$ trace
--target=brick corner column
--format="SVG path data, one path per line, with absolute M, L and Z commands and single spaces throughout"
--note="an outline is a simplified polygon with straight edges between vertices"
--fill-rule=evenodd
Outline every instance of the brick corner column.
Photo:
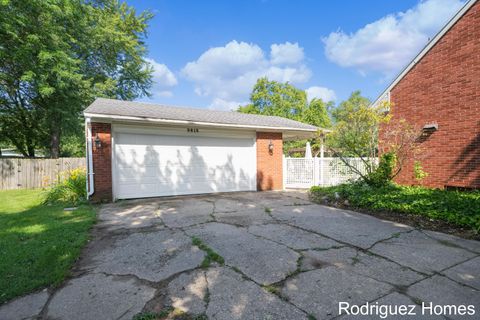
M 112 162 L 111 155 L 112 157 L 111 140 L 111 123 L 105 123 L 91 122 L 92 136 L 92 150 L 94 189 L 94 193 L 91 197 L 92 202 L 111 202 L 113 198 L 112 187 L 112 168 L 111 166 Z M 97 135 L 101 142 L 101 147 L 97 149 L 95 142 Z
M 283 190 L 283 142 L 282 133 L 274 132 L 257 132 L 256 137 L 257 171 L 257 191 L 272 190 Z M 269 145 L 271 141 L 273 145 L 273 153 L 269 149 Z

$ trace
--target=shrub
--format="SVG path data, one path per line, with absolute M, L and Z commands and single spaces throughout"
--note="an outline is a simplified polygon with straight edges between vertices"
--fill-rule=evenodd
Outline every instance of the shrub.
M 394 175 L 394 171 L 397 163 L 397 159 L 395 153 L 391 152 L 388 152 L 383 154 L 380 158 L 379 164 L 377 168 L 368 176 L 367 183 L 374 186 L 382 186 L 386 185 L 393 179 Z
M 480 231 L 480 191 L 465 192 L 449 190 L 431 189 L 418 186 L 402 186 L 391 183 L 378 187 L 359 182 L 329 187 L 323 187 L 315 186 L 310 189 L 310 195 L 313 201 L 324 203 L 326 199 L 329 202 L 348 200 L 349 206 L 353 208 L 360 208 L 372 211 L 393 212 L 400 213 L 421 215 L 433 219 L 442 220 L 456 225 L 460 227 L 465 227 L 470 228 L 478 234 Z
M 413 170 L 414 172 L 414 178 L 419 182 L 428 176 L 428 173 L 424 171 L 420 161 L 415 161 Z
M 67 171 L 61 173 L 58 178 L 58 182 L 46 190 L 46 193 L 44 203 L 60 203 L 76 205 L 86 200 L 87 196 L 86 185 L 86 173 L 84 169 L 75 169 Z

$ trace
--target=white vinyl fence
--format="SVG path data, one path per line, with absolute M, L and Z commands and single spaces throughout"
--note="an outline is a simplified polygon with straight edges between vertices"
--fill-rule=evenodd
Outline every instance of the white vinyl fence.
M 308 188 L 315 185 L 324 186 L 328 186 L 337 185 L 352 180 L 358 179 L 359 175 L 350 168 L 338 158 L 325 157 L 323 158 L 284 158 L 284 184 L 285 188 Z M 366 168 L 364 162 L 359 158 L 347 158 L 348 163 L 353 166 L 362 173 L 366 173 Z M 371 160 L 376 163 L 376 159 Z

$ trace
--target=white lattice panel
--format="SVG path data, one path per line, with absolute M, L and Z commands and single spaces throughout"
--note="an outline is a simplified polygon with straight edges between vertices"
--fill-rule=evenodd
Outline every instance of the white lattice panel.
M 338 158 L 285 158 L 285 188 L 308 188 L 314 185 L 330 186 L 340 184 L 349 181 L 355 180 L 359 178 L 359 174 L 348 166 Z M 366 164 L 359 158 L 347 158 L 348 163 L 363 174 L 366 173 Z M 377 159 L 372 159 L 375 164 Z

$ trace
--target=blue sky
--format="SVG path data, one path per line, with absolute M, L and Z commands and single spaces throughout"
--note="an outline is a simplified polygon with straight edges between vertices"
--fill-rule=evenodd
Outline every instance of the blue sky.
M 306 91 L 309 98 L 319 97 L 325 100 L 333 100 L 337 103 L 347 98 L 351 92 L 358 89 L 367 97 L 375 99 L 394 77 L 461 7 L 465 0 L 411 0 L 393 1 L 377 0 L 349 1 L 280 0 L 196 1 L 176 0 L 164 1 L 126 0 L 139 11 L 148 9 L 156 15 L 151 22 L 147 39 L 148 57 L 155 70 L 152 98 L 141 100 L 175 105 L 228 110 L 236 109 L 236 105 L 246 103 L 252 87 L 258 77 L 265 76 L 277 81 L 288 81 Z

